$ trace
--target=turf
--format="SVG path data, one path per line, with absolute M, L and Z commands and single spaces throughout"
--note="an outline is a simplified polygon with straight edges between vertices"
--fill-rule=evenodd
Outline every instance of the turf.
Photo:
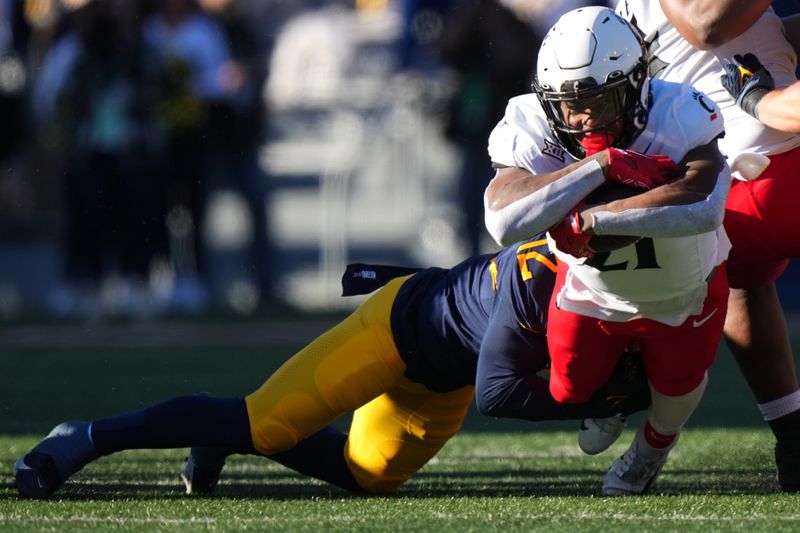
M 652 496 L 616 499 L 598 497 L 599 478 L 615 455 L 624 449 L 623 443 L 594 458 L 581 455 L 572 432 L 466 434 L 459 435 L 395 497 L 356 496 L 304 478 L 265 459 L 241 456 L 231 459 L 222 482 L 213 496 L 184 497 L 178 476 L 184 451 L 129 451 L 99 460 L 79 473 L 50 501 L 18 501 L 6 473 L 0 491 L 0 528 L 4 531 L 43 529 L 112 529 L 117 530 L 244 529 L 306 531 L 337 530 L 394 531 L 440 531 L 447 527 L 462 531 L 524 531 L 541 528 L 555 531 L 666 530 L 719 530 L 788 531 L 800 527 L 799 496 L 778 494 L 770 457 L 771 438 L 764 430 L 689 430 L 670 460 Z M 36 439 L 17 436 L 0 438 L 2 463 L 8 465 Z M 628 440 L 633 433 L 626 432 L 621 440 Z
M 539 424 L 492 420 L 470 413 L 463 432 L 393 497 L 357 496 L 303 477 L 260 457 L 232 457 L 217 492 L 207 497 L 185 497 L 178 476 L 187 450 L 129 451 L 101 459 L 78 473 L 49 501 L 19 500 L 12 483 L 11 464 L 55 424 L 64 419 L 91 418 L 138 407 L 176 395 L 201 390 L 223 395 L 244 394 L 255 387 L 301 344 L 301 340 L 264 333 L 245 342 L 239 334 L 216 344 L 194 334 L 168 342 L 150 335 L 125 336 L 125 330 L 108 336 L 125 342 L 65 342 L 57 336 L 38 333 L 21 339 L 0 331 L 4 347 L 0 367 L 0 531 L 74 530 L 163 531 L 190 530 L 353 531 L 525 531 L 536 530 L 561 531 L 800 531 L 800 496 L 779 493 L 775 478 L 772 453 L 773 438 L 759 418 L 746 387 L 724 350 L 712 370 L 709 390 L 651 496 L 619 499 L 599 497 L 599 484 L 603 473 L 633 435 L 629 430 L 612 449 L 595 457 L 583 456 L 577 447 L 574 422 Z

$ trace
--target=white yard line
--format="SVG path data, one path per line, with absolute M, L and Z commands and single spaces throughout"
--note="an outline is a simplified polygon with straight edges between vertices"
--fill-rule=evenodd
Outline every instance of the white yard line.
M 218 518 L 206 517 L 178 518 L 154 517 L 145 518 L 133 517 L 115 517 L 81 516 L 61 517 L 21 515 L 0 515 L 0 524 L 29 524 L 33 523 L 46 524 L 131 524 L 194 525 L 210 525 L 221 524 L 230 525 L 231 519 L 227 517 Z M 676 514 L 665 516 L 659 516 L 613 513 L 594 513 L 583 512 L 565 518 L 583 520 L 662 523 L 678 521 L 718 523 L 728 524 L 741 522 L 746 523 L 758 522 L 767 520 L 786 522 L 800 521 L 800 514 L 787 515 L 757 514 L 742 516 L 696 515 Z M 329 521 L 348 523 L 362 523 L 374 518 L 368 514 L 350 515 L 333 515 L 281 517 L 262 517 L 254 518 L 238 517 L 233 520 L 233 524 L 284 523 L 319 523 Z M 485 513 L 447 513 L 435 512 L 430 515 L 438 519 L 454 520 L 463 519 L 473 519 L 478 515 L 485 517 Z M 551 520 L 557 515 L 551 514 L 519 514 L 515 515 L 503 514 L 505 520 Z

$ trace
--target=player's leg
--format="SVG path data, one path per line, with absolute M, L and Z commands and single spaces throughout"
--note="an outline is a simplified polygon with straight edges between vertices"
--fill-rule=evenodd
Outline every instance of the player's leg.
M 580 315 L 559 309 L 555 298 L 563 283 L 565 269 L 560 266 L 548 314 L 548 330 L 547 341 L 551 359 L 549 390 L 555 401 L 565 403 L 587 403 L 609 381 L 625 350 L 631 342 L 632 336 L 613 334 L 608 327 L 603 327 L 598 319 Z M 627 420 L 620 415 L 601 418 L 583 418 L 578 433 L 578 444 L 585 453 L 596 454 L 608 448 L 621 435 Z
M 336 430 L 326 426 L 342 414 L 356 409 L 392 387 L 403 374 L 406 368 L 395 348 L 389 320 L 392 303 L 405 278 L 400 278 L 389 283 L 342 323 L 313 342 L 288 361 L 255 392 L 245 398 L 255 452 L 297 471 L 349 490 L 360 490 L 344 462 L 345 436 Z M 227 456 L 225 449 L 193 448 L 182 474 L 188 493 L 207 492 L 214 488 Z
M 722 336 L 722 329 L 725 321 L 729 291 L 725 265 L 723 264 L 717 270 L 709 286 L 701 313 L 690 317 L 682 324 L 675 328 L 655 323 L 650 327 L 652 333 L 642 340 L 643 357 L 646 371 L 651 383 L 651 407 L 646 423 L 649 442 L 655 448 L 667 446 L 691 416 L 700 400 L 707 380 L 706 374 L 715 359 Z
M 548 345 L 552 360 L 550 371 L 549 392 L 556 402 L 574 404 L 588 404 L 597 391 L 609 380 L 630 339 L 625 337 L 610 335 L 598 325 L 598 320 L 560 310 L 554 311 L 551 305 L 548 320 Z M 626 422 L 626 417 L 611 416 L 603 418 L 584 418 L 579 428 L 578 443 L 584 452 L 590 454 L 600 453 L 616 441 L 624 429 Z
M 245 398 L 254 453 L 265 456 L 299 472 L 350 490 L 360 490 L 344 462 L 344 447 L 346 436 L 328 425 L 342 414 L 354 410 L 394 385 L 404 372 L 405 366 L 396 350 L 390 326 L 391 305 L 406 276 L 392 281 L 374 295 L 346 320 L 311 343 L 288 361 L 256 391 Z M 191 450 L 182 474 L 187 493 L 202 493 L 211 491 L 216 485 L 228 454 L 238 452 L 221 448 L 198 448 Z
M 361 487 L 356 482 L 345 461 L 345 447 L 348 436 L 334 427 L 329 426 L 300 441 L 294 446 L 284 451 L 266 457 L 298 472 L 350 491 L 362 491 Z M 246 453 L 261 455 L 253 449 L 247 452 L 230 448 L 216 447 L 195 447 L 191 450 L 181 475 L 185 485 L 187 494 L 202 494 L 211 492 L 217 484 L 228 456 L 239 453 Z
M 631 337 L 612 334 L 600 324 L 600 320 L 559 309 L 555 298 L 564 282 L 566 267 L 560 264 L 548 313 L 547 342 L 551 360 L 549 389 L 552 396 L 556 401 L 563 403 L 578 403 L 587 402 L 595 392 L 608 381 L 623 353 L 631 341 Z
M 733 244 L 728 262 L 731 287 L 728 315 L 724 330 L 727 344 L 758 403 L 761 411 L 776 437 L 776 462 L 779 480 L 785 490 L 800 491 L 800 396 L 791 346 L 783 312 L 774 283 L 786 267 L 788 258 L 800 256 L 800 231 L 795 223 L 796 199 L 800 193 L 800 182 L 794 178 L 800 161 L 800 149 L 770 157 L 771 162 L 761 177 L 751 182 L 736 182 L 730 191 L 724 224 Z
M 217 398 L 203 393 L 175 398 L 143 409 L 88 422 L 67 422 L 57 425 L 49 435 L 16 463 L 14 469 L 17 486 L 22 495 L 28 497 L 43 497 L 53 492 L 70 476 L 95 459 L 125 449 L 152 448 L 177 448 L 191 445 L 220 446 L 243 451 L 251 448 L 249 426 L 245 404 L 243 398 Z
M 392 281 L 375 294 L 340 324 L 311 343 L 283 365 L 258 389 L 245 398 L 247 406 L 253 444 L 258 452 L 267 456 L 289 449 L 300 441 L 327 426 L 342 414 L 353 411 L 396 385 L 405 372 L 405 365 L 395 346 L 390 321 L 392 303 L 405 277 Z
M 701 313 L 688 318 L 681 326 L 671 327 L 652 321 L 634 321 L 621 327 L 637 328 L 646 323 L 642 344 L 643 359 L 651 385 L 651 407 L 631 446 L 611 467 L 604 478 L 602 492 L 606 495 L 619 495 L 640 494 L 647 492 L 663 467 L 670 452 L 677 442 L 680 432 L 695 410 L 701 399 L 707 383 L 707 370 L 714 361 L 722 335 L 728 292 L 726 270 L 722 264 L 709 285 L 708 293 Z
M 97 457 L 126 449 L 147 448 L 218 447 L 247 452 L 251 450 L 269 456 L 293 447 L 297 442 L 318 432 L 343 413 L 354 410 L 392 387 L 403 374 L 405 366 L 394 345 L 390 324 L 391 305 L 405 277 L 392 281 L 374 295 L 339 325 L 324 334 L 286 362 L 262 387 L 244 399 L 222 399 L 199 395 L 177 398 L 149 408 L 99 420 L 92 424 L 70 423 L 59 427 L 16 464 L 15 475 L 20 492 L 25 496 L 42 497 L 52 493 L 71 475 Z
M 598 401 L 603 402 L 609 406 L 605 415 L 598 410 L 584 416 L 579 427 L 578 438 L 579 446 L 584 453 L 595 455 L 608 449 L 620 436 L 627 424 L 627 417 L 632 413 L 649 408 L 651 401 L 651 393 L 648 380 L 645 372 L 638 340 L 622 357 L 607 384 L 595 393 L 592 401 L 588 405 Z
M 662 395 L 653 388 L 651 408 L 646 419 L 638 430 L 631 445 L 611 466 L 604 477 L 602 484 L 602 494 L 608 496 L 621 496 L 648 493 L 666 462 L 669 454 L 677 442 L 681 429 L 702 398 L 707 382 L 705 374 L 700 383 L 688 393 L 677 396 Z
M 726 340 L 758 403 L 763 406 L 777 399 L 790 395 L 798 390 L 798 383 L 788 335 L 788 329 L 774 282 L 767 285 L 745 289 L 732 288 L 729 300 L 729 310 L 725 326 Z M 783 368 L 785 372 L 775 373 L 774 368 Z M 764 415 L 768 421 L 778 417 Z M 800 409 L 800 399 L 795 406 L 795 410 Z
M 41 497 L 49 494 L 71 475 L 101 456 L 126 449 L 181 448 L 194 444 L 182 475 L 188 494 L 211 492 L 216 486 L 228 455 L 236 454 L 256 454 L 250 436 L 250 428 L 245 401 L 240 398 L 217 398 L 202 394 L 175 398 L 142 410 L 98 420 L 92 423 L 72 422 L 61 424 L 42 442 L 15 464 L 17 483 L 21 493 L 29 497 Z M 325 428 L 286 451 L 268 457 L 298 471 L 349 490 L 359 490 L 344 464 L 344 447 L 346 436 L 333 428 Z
M 357 410 L 354 414 L 345 452 L 345 458 L 348 467 L 360 487 L 370 493 L 391 493 L 395 491 L 429 461 L 460 428 L 474 395 L 474 387 L 468 386 L 449 393 L 435 393 L 420 385 L 404 379 L 397 386 Z
M 473 397 L 474 387 L 466 387 L 450 393 L 434 393 L 422 386 L 403 379 L 401 384 L 358 409 L 354 414 L 349 436 L 331 427 L 326 427 L 287 450 L 267 457 L 299 472 L 351 491 L 364 491 L 376 493 L 393 492 L 434 456 L 459 429 Z M 193 448 L 183 474 L 188 493 L 204 493 L 213 490 L 228 454 L 241 452 L 217 448 Z

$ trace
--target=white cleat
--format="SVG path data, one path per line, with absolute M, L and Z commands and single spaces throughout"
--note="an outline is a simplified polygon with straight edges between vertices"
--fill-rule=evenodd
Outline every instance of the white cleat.
M 594 455 L 602 452 L 609 448 L 619 437 L 626 426 L 626 417 L 619 415 L 608 418 L 593 418 L 583 419 L 580 426 L 578 436 L 578 442 L 580 447 L 583 452 L 590 455 Z
M 652 455 L 644 452 L 635 439 L 634 442 L 628 450 L 614 462 L 604 477 L 601 493 L 605 496 L 618 496 L 647 494 L 667 460 L 671 447 L 663 451 L 659 451 Z

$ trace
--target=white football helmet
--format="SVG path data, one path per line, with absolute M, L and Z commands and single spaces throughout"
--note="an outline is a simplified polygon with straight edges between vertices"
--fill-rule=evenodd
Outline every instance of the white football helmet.
M 585 157 L 585 150 L 575 138 L 575 134 L 586 134 L 587 130 L 577 130 L 570 127 L 565 117 L 562 102 L 582 99 L 602 97 L 603 104 L 616 106 L 603 114 L 613 118 L 591 131 L 603 130 L 606 125 L 622 120 L 622 133 L 611 139 L 611 146 L 626 148 L 646 126 L 650 101 L 647 49 L 637 29 L 609 8 L 593 6 L 573 10 L 563 15 L 545 36 L 539 51 L 536 75 L 532 86 L 547 116 L 552 131 L 566 150 L 577 158 Z

